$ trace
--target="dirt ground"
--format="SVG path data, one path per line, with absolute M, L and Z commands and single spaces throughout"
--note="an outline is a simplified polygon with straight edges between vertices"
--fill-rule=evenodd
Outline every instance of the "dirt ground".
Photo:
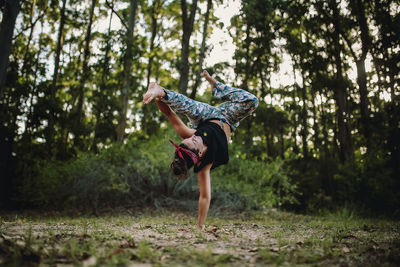
M 367 266 L 400 266 L 400 222 L 348 218 L 303 216 L 279 212 L 270 212 L 256 215 L 221 216 L 208 218 L 206 231 L 200 231 L 195 226 L 194 214 L 175 213 L 126 215 L 94 217 L 28 216 L 6 214 L 0 217 L 0 265 L 10 266 L 27 265 L 76 266 L 112 266 L 116 265 L 127 266 L 250 266 L 280 265 Z

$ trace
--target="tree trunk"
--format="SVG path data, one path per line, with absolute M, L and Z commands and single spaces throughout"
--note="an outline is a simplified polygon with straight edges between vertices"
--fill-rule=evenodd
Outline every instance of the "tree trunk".
M 3 97 L 3 94 L 5 85 L 6 75 L 7 71 L 6 71 L 10 54 L 13 34 L 15 26 L 16 19 L 18 15 L 20 8 L 20 0 L 5 0 L 4 4 L 3 2 L 4 7 L 2 19 L 0 27 L 0 101 Z
M 285 150 L 284 132 L 283 130 L 281 131 L 280 132 L 280 145 L 281 143 L 280 150 L 280 156 L 283 160 L 285 158 L 284 154 Z
M 32 40 L 35 27 L 37 21 L 34 22 L 33 17 L 34 19 L 34 14 L 36 2 L 36 0 L 32 0 L 32 5 L 30 17 L 30 30 L 28 39 L 26 47 L 23 58 L 23 60 L 22 73 L 26 76 L 24 77 L 28 77 L 29 74 L 27 66 L 28 61 L 28 57 L 30 50 L 30 44 Z
M 32 133 L 34 129 L 32 123 L 33 122 L 29 122 L 29 118 L 32 118 L 32 115 L 34 111 L 34 107 L 33 98 L 38 97 L 38 93 L 37 82 L 39 69 L 41 50 L 42 52 L 42 40 L 44 28 L 43 25 L 43 21 L 41 24 L 41 31 L 39 35 L 38 42 L 39 46 L 38 53 L 36 53 L 36 59 L 34 63 L 33 76 L 33 80 L 32 84 L 34 85 L 34 89 L 31 91 L 30 96 L 29 107 L 27 115 L 28 121 L 27 126 L 26 124 L 25 134 L 26 134 L 31 137 Z M 26 73 L 26 76 L 28 76 L 28 73 Z
M 331 0 L 330 5 L 333 11 L 333 17 L 334 31 L 333 35 L 334 49 L 334 54 L 336 69 L 336 73 L 334 89 L 334 94 L 337 106 L 336 117 L 337 115 L 338 131 L 338 139 L 340 146 L 340 158 L 343 163 L 353 158 L 353 150 L 351 132 L 348 115 L 347 114 L 346 87 L 344 80 L 342 71 L 341 46 L 339 42 L 340 34 L 340 26 L 339 13 L 337 5 L 336 0 Z
M 314 140 L 313 151 L 315 151 L 315 154 L 318 155 L 318 150 L 322 149 L 321 148 L 320 130 L 319 129 L 318 118 L 317 111 L 316 96 L 315 92 L 312 87 L 310 91 L 311 94 L 312 102 L 313 124 L 314 136 Z
M 275 157 L 273 147 L 272 135 L 269 133 L 268 129 L 265 129 L 265 135 L 267 143 L 267 153 L 269 157 L 273 158 Z
M 305 80 L 305 76 L 304 71 L 301 72 L 302 76 L 302 86 L 301 91 L 302 101 L 303 103 L 301 113 L 302 127 L 301 131 L 302 141 L 302 148 L 304 160 L 308 158 L 308 146 L 307 141 L 308 131 L 307 112 L 307 96 Z
M 65 14 L 66 8 L 66 4 L 67 0 L 63 0 L 62 4 L 61 13 L 61 17 L 58 32 L 57 45 L 54 63 L 54 68 L 53 75 L 52 84 L 50 88 L 50 107 L 48 127 L 48 131 L 46 139 L 49 154 L 52 155 L 52 150 L 54 142 L 55 126 L 55 121 L 56 113 L 55 115 L 56 107 L 56 100 L 57 82 L 59 69 L 61 52 L 63 44 L 64 38 L 64 28 L 66 16 Z
M 146 87 L 147 89 L 149 85 L 152 72 L 152 64 L 154 57 L 153 51 L 155 46 L 155 39 L 157 35 L 158 24 L 157 17 L 158 19 L 157 13 L 156 13 L 158 9 L 160 4 L 160 0 L 155 0 L 152 7 L 151 20 L 151 30 L 152 28 L 150 43 L 150 50 L 149 61 L 147 67 L 147 80 Z
M 83 113 L 84 93 L 85 84 L 87 80 L 90 75 L 90 69 L 88 65 L 90 54 L 90 44 L 92 36 L 91 34 L 94 12 L 95 7 L 97 3 L 97 0 L 92 0 L 91 5 L 89 16 L 89 21 L 85 37 L 85 46 L 83 55 L 82 70 L 81 78 L 79 84 L 78 91 L 79 97 L 78 96 L 77 112 L 77 117 L 74 122 L 75 126 L 74 128 L 75 137 L 74 144 L 81 148 L 82 148 L 82 140 L 81 136 L 82 134 L 82 130 L 84 127 L 82 120 Z
M 106 45 L 104 53 L 104 57 L 102 65 L 102 71 L 101 80 L 99 88 L 99 94 L 103 96 L 104 93 L 107 89 L 106 80 L 109 76 L 110 72 L 109 61 L 110 63 L 110 58 L 109 54 L 111 49 L 110 41 L 111 31 L 112 19 L 113 15 L 113 11 L 110 11 L 110 17 L 108 27 L 108 32 Z M 97 116 L 94 128 L 94 136 L 93 141 L 91 146 L 91 150 L 94 152 L 98 152 L 97 143 L 99 124 L 99 120 L 101 119 L 100 114 L 101 116 L 101 111 L 97 115 Z
M 370 141 L 370 136 L 371 129 L 370 131 L 370 126 L 369 113 L 370 115 L 369 106 L 368 94 L 367 83 L 367 77 L 365 69 L 365 58 L 361 58 L 361 59 L 356 61 L 357 73 L 357 83 L 359 87 L 360 101 L 360 108 L 362 128 L 362 132 L 365 138 L 367 143 L 367 147 L 369 147 Z
M 356 63 L 357 73 L 357 83 L 359 88 L 360 102 L 361 126 L 361 132 L 364 136 L 367 144 L 367 148 L 369 147 L 371 142 L 370 139 L 371 134 L 370 124 L 369 113 L 370 115 L 369 106 L 367 83 L 367 77 L 365 69 L 365 60 L 367 55 L 369 51 L 371 42 L 365 12 L 365 7 L 361 0 L 352 0 L 352 5 L 350 5 L 355 10 L 352 10 L 356 17 L 358 23 L 360 27 L 361 37 L 361 55 L 357 56 L 355 51 L 352 49 L 351 45 L 352 45 L 347 37 L 345 37 L 345 40 L 348 44 L 350 51 L 353 56 Z
M 128 104 L 130 94 L 131 78 L 131 74 L 133 54 L 133 35 L 135 23 L 136 12 L 137 4 L 137 0 L 130 0 L 130 10 L 129 21 L 126 38 L 127 45 L 126 48 L 126 52 L 124 60 L 123 82 L 123 86 L 121 94 L 120 103 L 121 107 L 120 114 L 116 131 L 117 135 L 117 140 L 121 142 L 124 138 L 125 134 Z
M 212 4 L 212 0 L 208 0 L 207 3 L 207 8 L 205 16 L 205 20 L 203 28 L 202 41 L 199 58 L 198 66 L 198 70 L 196 74 L 196 77 L 195 82 L 192 88 L 192 91 L 190 97 L 194 100 L 197 92 L 197 89 L 200 83 L 202 70 L 203 66 L 203 62 L 205 57 L 205 50 L 206 46 L 207 32 L 209 20 L 209 15 L 211 8 Z
M 357 81 L 359 86 L 360 94 L 361 114 L 366 127 L 369 123 L 369 106 L 367 84 L 367 77 L 365 69 L 365 60 L 370 48 L 370 42 L 371 44 L 370 37 L 365 12 L 365 8 L 364 4 L 361 0 L 357 0 L 357 4 L 358 10 L 357 15 L 360 26 L 361 33 L 362 49 L 362 54 L 360 60 L 357 61 L 357 69 L 358 77 Z M 368 137 L 370 135 L 367 133 Z
M 147 67 L 147 74 L 146 89 L 148 88 L 150 81 L 152 73 L 152 68 L 154 56 L 155 39 L 157 35 L 158 23 L 158 13 L 157 13 L 161 3 L 160 0 L 155 0 L 153 3 L 151 13 L 151 33 L 150 44 L 149 59 Z M 141 121 L 142 128 L 145 133 L 149 133 L 149 131 L 151 127 L 148 127 L 150 123 L 151 119 L 149 116 L 149 110 L 150 106 L 144 104 L 143 109 L 143 114 L 142 123 Z
M 399 97 L 396 93 L 396 89 L 398 92 L 398 84 L 396 87 L 396 75 L 398 75 L 398 70 L 396 56 L 394 51 L 395 45 L 392 40 L 396 37 L 394 33 L 397 29 L 392 17 L 389 12 L 388 6 L 384 1 L 375 0 L 375 17 L 376 23 L 380 31 L 381 42 L 375 45 L 376 51 L 382 55 L 382 59 L 376 56 L 376 67 L 382 69 L 382 87 L 385 89 L 390 89 L 391 102 L 384 103 L 384 108 L 388 116 L 387 121 L 388 126 L 387 148 L 390 153 L 390 168 L 391 166 L 393 180 L 399 185 L 400 169 L 400 137 L 399 122 L 400 118 L 399 101 Z M 392 189 L 398 191 L 399 187 Z
M 245 90 L 248 90 L 248 83 L 250 68 L 250 27 L 247 23 L 246 30 L 245 48 L 246 50 L 246 63 L 245 76 L 242 83 L 241 87 Z M 272 98 L 272 95 L 271 96 Z
M 298 122 L 296 116 L 297 118 L 297 112 L 298 114 L 297 107 L 296 94 L 298 90 L 298 86 L 296 80 L 296 72 L 295 65 L 292 66 L 294 80 L 292 92 L 292 96 L 294 109 L 292 120 L 292 126 L 293 124 L 292 131 L 293 147 L 293 151 L 295 154 L 299 153 L 299 147 L 297 144 L 297 130 Z
M 180 74 L 180 78 L 178 87 L 181 94 L 186 94 L 187 90 L 189 74 L 189 54 L 190 38 L 193 31 L 193 27 L 195 15 L 197 7 L 197 0 L 192 1 L 190 13 L 188 18 L 187 9 L 187 5 L 186 0 L 181 0 L 182 20 L 182 30 L 183 28 L 182 42 L 181 55 L 179 69 Z
M 320 109 L 321 117 L 322 130 L 323 140 L 324 156 L 325 158 L 329 156 L 329 150 L 328 146 L 329 140 L 329 136 L 327 128 L 327 115 L 325 114 L 324 103 L 321 101 Z M 322 92 L 320 92 L 320 97 L 322 101 Z

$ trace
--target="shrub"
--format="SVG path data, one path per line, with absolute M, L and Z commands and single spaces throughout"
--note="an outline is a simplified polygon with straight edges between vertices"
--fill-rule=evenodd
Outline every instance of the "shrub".
M 267 162 L 249 159 L 241 159 L 238 157 L 234 157 L 230 159 L 229 164 L 216 170 L 213 176 L 213 183 L 220 189 L 227 189 L 252 199 L 256 205 L 263 207 L 279 207 L 287 203 L 291 204 L 296 203 L 297 186 L 293 183 L 291 181 L 289 177 L 289 171 L 284 160 L 278 157 L 274 160 Z
M 148 140 L 133 138 L 125 144 L 115 143 L 95 154 L 91 152 L 80 152 L 77 157 L 67 161 L 48 161 L 40 169 L 38 177 L 28 187 L 22 184 L 20 191 L 25 198 L 25 203 L 29 202 L 35 206 L 44 206 L 61 209 L 66 208 L 77 208 L 83 211 L 91 211 L 96 214 L 99 208 L 121 206 L 133 207 L 154 206 L 158 208 L 174 208 L 188 210 L 196 209 L 199 192 L 196 175 L 192 172 L 186 181 L 179 181 L 172 175 L 169 166 L 173 156 L 173 147 L 169 144 L 167 136 L 162 134 L 153 136 Z M 292 203 L 296 201 L 294 195 L 297 187 L 290 182 L 284 160 L 278 159 L 268 162 L 241 160 L 233 156 L 228 165 L 212 171 L 213 194 L 212 203 L 214 211 L 235 210 L 247 210 L 262 207 L 277 207 L 287 202 Z

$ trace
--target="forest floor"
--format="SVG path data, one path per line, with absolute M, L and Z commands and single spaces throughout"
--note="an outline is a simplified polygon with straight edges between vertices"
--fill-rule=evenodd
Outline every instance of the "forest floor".
M 321 217 L 307 216 L 275 211 L 270 211 L 251 215 L 247 214 L 212 216 L 207 219 L 208 226 L 205 232 L 195 229 L 195 214 L 172 212 L 153 212 L 118 215 L 107 215 L 98 217 L 76 216 L 72 217 L 32 214 L 0 213 L 0 266 L 11 266 L 35 265 L 68 266 L 112 266 L 116 265 L 129 266 L 248 266 L 280 265 L 367 266 L 400 266 L 400 222 L 374 219 L 363 219 L 340 215 Z

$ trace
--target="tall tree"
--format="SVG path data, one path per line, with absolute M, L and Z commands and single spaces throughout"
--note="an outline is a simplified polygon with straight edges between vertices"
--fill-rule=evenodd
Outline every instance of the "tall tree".
M 371 142 L 370 137 L 371 139 L 370 114 L 369 101 L 368 97 L 367 80 L 367 75 L 365 67 L 365 61 L 371 45 L 371 40 L 367 20 L 365 6 L 366 3 L 360 0 L 351 0 L 350 3 L 351 12 L 354 14 L 356 25 L 359 25 L 360 33 L 361 52 L 358 56 L 356 52 L 352 47 L 353 43 L 350 39 L 351 37 L 347 35 L 346 31 L 341 32 L 355 61 L 357 70 L 357 83 L 359 88 L 361 121 L 362 127 L 361 131 L 365 138 L 368 148 Z
M 201 78 L 201 74 L 203 66 L 203 63 L 205 56 L 206 43 L 207 35 L 210 12 L 212 5 L 212 0 L 207 0 L 207 7 L 206 12 L 204 16 L 204 23 L 203 28 L 202 41 L 200 50 L 199 59 L 197 65 L 198 70 L 197 71 L 194 85 L 193 85 L 190 97 L 194 99 L 196 95 L 198 86 L 199 86 Z
M 147 67 L 147 71 L 146 88 L 148 88 L 150 81 L 152 73 L 153 61 L 155 57 L 154 49 L 155 47 L 155 40 L 157 36 L 159 21 L 158 23 L 159 10 L 162 6 L 164 2 L 165 1 L 159 0 L 154 0 L 152 5 L 151 8 L 151 15 L 150 13 L 151 19 L 151 34 L 149 48 L 150 53 L 148 62 Z
M 114 7 L 112 2 L 110 6 L 108 27 L 107 32 L 103 34 L 104 44 L 103 52 L 103 57 L 99 60 L 97 69 L 101 70 L 96 74 L 101 77 L 97 80 L 98 85 L 93 93 L 93 114 L 95 118 L 94 135 L 93 141 L 91 146 L 91 150 L 96 152 L 98 148 L 96 144 L 105 142 L 109 138 L 114 141 L 116 138 L 116 134 L 115 127 L 113 122 L 114 118 L 113 112 L 116 100 L 113 94 L 113 86 L 109 85 L 116 81 L 111 78 L 112 42 L 112 37 L 113 33 L 111 30 L 113 19 L 113 11 Z
M 338 139 L 340 146 L 340 158 L 342 162 L 344 162 L 353 158 L 353 145 L 351 133 L 350 122 L 348 114 L 347 94 L 346 89 L 347 86 L 344 80 L 343 73 L 343 66 L 342 59 L 341 55 L 342 47 L 339 41 L 340 39 L 341 28 L 340 17 L 338 6 L 336 0 L 330 0 L 329 5 L 333 15 L 332 16 L 333 31 L 332 35 L 333 53 L 335 61 L 336 73 L 334 82 L 333 86 L 334 94 L 337 106 L 337 112 L 336 110 L 338 129 Z
M 93 22 L 94 12 L 97 2 L 97 0 L 92 0 L 91 3 L 89 15 L 89 19 L 84 41 L 85 45 L 83 54 L 82 67 L 82 71 L 78 87 L 78 102 L 76 108 L 76 118 L 74 121 L 74 125 L 73 130 L 75 134 L 75 144 L 82 149 L 82 136 L 81 138 L 82 131 L 85 126 L 83 124 L 83 106 L 84 102 L 85 86 L 88 79 L 91 71 L 88 65 L 89 60 L 90 56 L 90 43 L 92 39 L 92 26 Z
M 129 13 L 129 17 L 126 35 L 126 48 L 124 60 L 123 81 L 121 96 L 120 101 L 120 112 L 118 121 L 118 125 L 116 129 L 117 136 L 117 140 L 122 141 L 125 136 L 126 123 L 127 117 L 128 103 L 130 95 L 131 85 L 131 77 L 133 54 L 133 37 L 134 29 L 136 18 L 137 0 L 131 0 L 130 3 Z
M 149 55 L 147 67 L 146 88 L 148 88 L 152 74 L 153 70 L 153 62 L 156 55 L 155 47 L 156 45 L 155 41 L 159 31 L 159 23 L 158 19 L 160 11 L 164 1 L 158 0 L 154 0 L 150 8 L 150 19 L 151 23 L 150 24 L 151 33 L 149 47 Z M 155 124 L 151 115 L 151 107 L 145 104 L 142 109 L 143 111 L 143 115 L 141 120 L 141 124 L 143 131 L 148 135 L 152 129 L 151 124 Z
M 301 72 L 302 80 L 302 86 L 298 88 L 302 91 L 298 94 L 301 96 L 302 102 L 301 115 L 302 127 L 300 132 L 302 137 L 302 145 L 303 157 L 308 160 L 308 144 L 307 140 L 308 136 L 308 100 L 307 95 L 306 76 L 304 68 Z
M 181 0 L 182 24 L 182 30 L 183 30 L 182 34 L 181 45 L 182 45 L 181 50 L 180 60 L 178 69 L 179 69 L 180 76 L 178 88 L 180 93 L 185 94 L 187 93 L 187 89 L 189 76 L 189 55 L 190 39 L 193 31 L 194 21 L 196 13 L 197 6 L 198 0 L 192 0 L 192 3 L 190 5 L 190 11 L 188 14 L 188 4 L 186 0 Z
M 16 21 L 20 8 L 20 0 L 5 0 L 0 3 L 0 8 L 2 8 L 3 12 L 2 20 L 0 26 L 0 99 L 2 99 L 5 84 L 6 76 L 6 71 L 10 53 L 12 43 L 12 39 L 14 31 Z
M 53 74 L 52 82 L 50 88 L 50 107 L 48 123 L 48 130 L 46 140 L 48 148 L 48 152 L 51 156 L 53 148 L 55 131 L 56 109 L 57 103 L 56 97 L 57 89 L 57 84 L 59 72 L 60 64 L 60 58 L 64 41 L 64 29 L 66 18 L 66 8 L 67 0 L 63 0 L 61 10 L 60 17 L 60 21 L 58 31 L 57 44 L 55 54 Z
M 390 98 L 390 102 L 384 103 L 384 108 L 386 115 L 385 125 L 387 130 L 386 148 L 390 157 L 390 166 L 392 170 L 392 176 L 394 180 L 398 182 L 397 192 L 400 187 L 400 132 L 399 128 L 400 114 L 400 109 L 399 105 L 400 101 L 399 91 L 400 59 L 400 54 L 397 50 L 400 42 L 400 34 L 398 30 L 400 26 L 400 22 L 398 13 L 390 14 L 394 11 L 390 9 L 394 6 L 399 6 L 399 1 L 392 0 L 384 2 L 377 0 L 374 1 L 373 16 L 378 29 L 378 34 L 373 42 L 372 49 L 372 55 L 374 59 L 374 63 L 379 79 L 378 85 L 381 92 L 389 90 Z

